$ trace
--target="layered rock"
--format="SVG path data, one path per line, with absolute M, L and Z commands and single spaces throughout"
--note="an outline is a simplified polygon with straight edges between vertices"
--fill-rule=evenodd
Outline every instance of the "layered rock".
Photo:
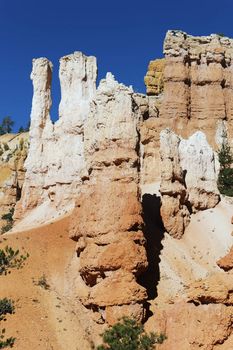
M 147 95 L 158 95 L 162 93 L 164 88 L 163 74 L 165 61 L 164 59 L 155 59 L 157 60 L 150 61 L 147 73 L 144 79 L 144 80 L 146 87 Z
M 165 228 L 174 238 L 180 238 L 183 234 L 190 220 L 190 214 L 196 211 L 215 207 L 220 200 L 220 196 L 217 187 L 217 176 L 215 162 L 215 155 L 208 143 L 205 136 L 202 132 L 198 132 L 193 135 L 187 140 L 182 139 L 169 129 L 165 129 L 161 134 L 160 138 L 161 170 L 161 179 L 160 190 L 162 197 L 162 201 L 161 214 Z
M 72 208 L 81 184 L 86 176 L 84 156 L 83 125 L 90 109 L 90 102 L 95 92 L 96 72 L 96 59 L 93 57 L 87 57 L 79 52 L 61 58 L 59 75 L 61 83 L 61 100 L 59 108 L 60 118 L 54 125 L 50 119 L 51 95 L 52 64 L 45 58 L 40 58 L 33 61 L 33 68 L 31 76 L 33 83 L 34 92 L 32 104 L 30 134 L 30 148 L 27 160 L 25 166 L 27 171 L 21 199 L 16 208 L 16 212 L 15 217 L 19 219 L 25 216 L 25 213 L 34 208 L 43 208 L 34 215 L 38 223 L 50 219 Z
M 145 106 L 145 98 L 134 94 L 132 90 L 115 81 L 111 74 L 107 74 L 106 79 L 101 81 L 95 98 L 92 104 L 91 113 L 85 124 L 84 132 L 85 136 L 85 156 L 87 160 L 87 168 L 90 177 L 83 188 L 81 196 L 77 200 L 70 231 L 70 237 L 77 241 L 77 251 L 80 261 L 80 274 L 82 278 L 77 292 L 85 306 L 102 314 L 102 320 L 112 324 L 120 317 L 127 315 L 142 321 L 144 314 L 144 302 L 147 297 L 146 290 L 138 284 L 136 278 L 147 268 L 147 259 L 144 245 L 145 241 L 142 231 L 142 223 L 139 184 L 139 148 L 138 123 Z
M 187 206 L 188 194 L 186 190 L 184 175 L 180 162 L 179 146 L 180 142 L 180 138 L 168 129 L 167 129 L 161 133 L 161 144 L 160 148 L 162 169 L 161 174 L 161 179 L 160 190 L 162 197 L 162 201 L 161 214 L 164 226 L 171 235 L 176 238 L 180 238 L 184 232 L 185 228 L 188 224 L 190 219 L 190 214 Z
M 184 118 L 216 120 L 221 119 L 232 120 L 232 102 L 230 97 L 232 93 L 232 69 L 231 69 L 233 53 L 233 40 L 228 38 L 217 35 L 213 35 L 202 37 L 194 37 L 179 31 L 168 31 L 164 44 L 164 52 L 166 59 L 164 74 L 164 90 L 165 92 L 163 105 L 161 111 L 161 116 L 168 118 Z
M 0 218 L 4 215 L 9 213 L 15 206 L 16 202 L 20 199 L 21 195 L 21 190 L 23 185 L 25 173 L 24 162 L 27 156 L 28 148 L 28 133 L 23 133 L 21 134 L 7 134 L 0 137 L 0 166 L 1 170 L 0 183 Z M 0 220 L 0 226 L 6 226 L 7 224 L 6 220 Z
M 232 116 L 232 102 L 233 98 L 232 81 L 232 72 L 233 40 L 228 38 L 213 34 L 209 36 L 197 37 L 192 36 L 180 31 L 168 31 L 165 38 L 164 45 L 164 60 L 163 81 L 164 87 L 163 94 L 151 101 L 155 108 L 159 110 L 157 114 L 158 118 L 150 118 L 145 121 L 141 128 L 141 140 L 144 147 L 144 165 L 142 169 L 142 181 L 144 184 L 153 183 L 160 180 L 161 167 L 158 150 L 159 146 L 159 135 L 162 130 L 168 127 L 184 138 L 187 138 L 197 131 L 202 131 L 204 132 L 211 147 L 215 150 L 219 147 L 219 131 L 220 133 L 224 122 L 229 141 L 233 137 Z M 152 86 L 148 86 L 148 94 L 156 90 L 157 82 Z M 149 63 L 147 76 L 151 77 L 153 69 Z M 148 165 L 152 163 L 155 164 L 153 168 Z

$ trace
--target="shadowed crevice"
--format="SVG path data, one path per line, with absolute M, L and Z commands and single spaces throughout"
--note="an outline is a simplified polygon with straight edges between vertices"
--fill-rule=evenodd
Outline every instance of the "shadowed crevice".
M 154 195 L 148 194 L 144 194 L 142 200 L 144 227 L 144 235 L 147 241 L 146 246 L 147 255 L 148 261 L 148 268 L 146 272 L 139 278 L 139 283 L 147 289 L 148 296 L 148 300 L 154 299 L 157 295 L 157 286 L 160 279 L 160 272 L 159 267 L 160 257 L 160 253 L 163 247 L 161 242 L 164 237 L 164 233 L 165 231 L 160 213 L 161 201 L 160 197 Z

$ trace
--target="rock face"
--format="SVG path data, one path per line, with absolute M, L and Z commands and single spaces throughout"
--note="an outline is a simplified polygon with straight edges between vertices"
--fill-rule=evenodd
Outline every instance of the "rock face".
M 163 333 L 168 335 L 168 337 L 163 344 L 158 346 L 158 350 L 167 350 L 176 349 L 185 350 L 189 349 L 196 350 L 200 349 L 211 350 L 215 350 L 219 349 L 230 350 L 232 347 L 232 338 L 230 337 L 232 328 L 232 317 L 233 307 L 229 307 L 220 304 L 216 305 L 203 305 L 196 307 L 194 304 L 178 303 L 174 305 L 169 305 L 166 311 L 157 310 L 157 318 L 152 317 L 149 324 L 147 326 L 147 331 L 152 331 L 155 329 Z
M 87 57 L 79 52 L 61 58 L 59 74 L 61 83 L 61 100 L 59 108 L 60 119 L 53 125 L 49 113 L 51 105 L 51 92 L 52 64 L 45 58 L 40 58 L 33 61 L 33 67 L 31 78 L 33 82 L 34 92 L 32 104 L 30 134 L 30 148 L 27 160 L 25 166 L 27 171 L 21 199 L 16 208 L 16 219 L 24 217 L 26 212 L 34 208 L 43 207 L 44 209 L 36 215 L 39 221 L 51 218 L 52 214 L 58 215 L 72 208 L 81 184 L 86 177 L 84 156 L 83 125 L 86 118 L 89 112 L 90 102 L 95 92 L 96 73 L 97 69 L 96 64 L 96 59 L 93 57 Z
M 165 60 L 163 59 L 158 59 L 156 60 L 150 61 L 148 68 L 148 71 L 144 79 L 144 80 L 146 87 L 147 95 L 158 95 L 162 93 L 164 88 L 164 80 L 163 76 Z
M 231 65 L 232 41 L 215 35 L 195 38 L 181 32 L 169 31 L 164 44 L 165 59 L 151 64 L 145 80 L 149 96 L 135 94 L 132 89 L 118 83 L 109 72 L 96 89 L 96 60 L 79 52 L 63 57 L 60 62 L 61 100 L 59 108 L 59 120 L 53 124 L 50 119 L 52 64 L 45 58 L 34 60 L 32 76 L 34 91 L 31 119 L 30 138 L 31 144 L 26 164 L 26 175 L 21 198 L 17 204 L 15 217 L 29 223 L 40 224 L 72 209 L 69 232 L 70 238 L 77 242 L 77 278 L 72 286 L 76 297 L 81 301 L 87 314 L 100 324 L 112 324 L 125 315 L 141 320 L 145 317 L 145 305 L 148 295 L 152 295 L 150 309 L 155 314 L 146 322 L 151 331 L 164 331 L 169 338 L 160 348 L 165 350 L 174 348 L 174 343 L 180 349 L 218 350 L 223 343 L 223 350 L 232 349 L 232 280 L 229 256 L 225 262 L 219 260 L 232 245 L 231 228 L 225 224 L 225 210 L 232 213 L 232 207 L 224 207 L 224 200 L 217 206 L 219 195 L 216 187 L 217 165 L 214 151 L 220 143 L 224 133 L 232 137 L 232 69 Z M 153 274 L 150 287 L 143 279 L 143 286 L 138 283 L 148 265 Z M 142 209 L 140 185 L 151 207 Z M 158 189 L 159 181 L 162 207 L 160 211 L 160 201 Z
M 208 144 L 205 135 L 201 132 L 197 132 L 187 140 L 181 139 L 168 128 L 161 132 L 160 141 L 161 167 L 161 179 L 160 190 L 162 197 L 162 201 L 161 214 L 165 228 L 174 238 L 180 238 L 183 234 L 190 220 L 190 214 L 196 211 L 215 207 L 220 199 L 217 187 L 217 175 L 215 167 L 215 155 L 211 148 Z
M 112 324 L 121 316 L 128 315 L 140 320 L 144 317 L 144 311 L 143 304 L 147 297 L 146 290 L 136 282 L 136 278 L 147 268 L 147 259 L 144 245 L 145 241 L 142 231 L 142 223 L 139 186 L 139 147 L 138 125 L 145 98 L 133 94 L 132 90 L 116 82 L 111 74 L 108 74 L 105 80 L 101 81 L 95 98 L 92 104 L 91 112 L 86 122 L 84 130 L 85 140 L 85 157 L 87 161 L 87 168 L 90 178 L 83 187 L 82 194 L 77 200 L 70 231 L 71 238 L 77 241 L 77 251 L 80 261 L 80 272 L 82 279 L 82 287 L 85 292 L 81 298 L 84 305 L 93 310 L 101 312 L 102 320 Z
M 162 201 L 161 214 L 165 228 L 174 238 L 180 238 L 184 232 L 186 226 L 188 225 L 190 213 L 187 207 L 188 195 L 186 190 L 183 170 L 180 164 L 180 159 L 179 148 L 180 140 L 178 136 L 173 133 L 168 129 L 167 129 L 161 133 L 161 146 L 160 150 L 161 154 L 161 162 L 162 166 L 160 190 L 162 197 Z
M 178 31 L 168 31 L 164 44 L 164 52 L 166 59 L 164 74 L 164 87 L 165 92 L 164 97 L 163 106 L 161 110 L 161 117 L 174 118 L 205 119 L 211 120 L 226 119 L 231 120 L 233 111 L 231 97 L 232 81 L 232 72 L 233 40 L 218 35 L 214 35 L 203 37 L 194 37 Z
M 0 219 L 4 214 L 8 214 L 10 210 L 14 208 L 17 201 L 20 199 L 22 186 L 23 186 L 25 173 L 24 164 L 25 158 L 27 157 L 28 147 L 28 133 L 23 133 L 21 134 L 7 134 L 0 137 L 0 166 L 1 170 L 0 174 Z M 0 227 L 6 226 L 7 224 L 6 220 L 0 220 Z
M 164 87 L 163 92 L 159 97 L 151 101 L 151 110 L 153 107 L 158 109 L 157 118 L 150 118 L 145 121 L 141 128 L 141 140 L 144 147 L 144 159 L 142 171 L 142 181 L 144 184 L 153 183 L 160 180 L 161 167 L 158 150 L 159 146 L 159 135 L 162 130 L 168 127 L 182 137 L 187 138 L 197 131 L 202 131 L 204 132 L 211 147 L 216 150 L 219 145 L 219 136 L 223 123 L 230 141 L 233 135 L 232 116 L 233 111 L 232 106 L 233 97 L 232 82 L 232 72 L 233 40 L 228 38 L 217 35 L 213 35 L 200 37 L 195 37 L 179 31 L 168 31 L 164 43 L 164 66 L 162 78 Z M 152 86 L 146 81 L 148 94 L 155 93 L 157 86 L 157 82 L 153 82 L 152 75 L 153 70 L 150 63 L 148 69 L 147 78 L 151 82 Z M 148 165 L 152 163 L 157 165 L 152 168 Z
M 233 247 L 232 247 L 228 254 L 217 261 L 218 266 L 224 270 L 224 271 L 228 271 L 232 269 L 233 267 Z

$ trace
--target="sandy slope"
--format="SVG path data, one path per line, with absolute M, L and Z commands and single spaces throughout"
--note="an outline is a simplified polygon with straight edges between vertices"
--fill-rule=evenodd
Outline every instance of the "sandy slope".
M 80 325 L 79 304 L 75 299 L 70 292 L 72 280 L 68 278 L 67 269 L 69 265 L 69 271 L 75 270 L 76 259 L 73 259 L 75 247 L 75 243 L 68 238 L 67 228 L 69 218 L 67 217 L 49 225 L 28 231 L 1 236 L 0 248 L 4 247 L 6 244 L 14 248 L 17 248 L 30 254 L 25 266 L 19 270 L 14 270 L 6 276 L 0 276 L 0 298 L 7 297 L 15 300 L 16 310 L 15 315 L 9 315 L 6 322 L 1 322 L 1 328 L 6 328 L 8 336 L 12 336 L 16 337 L 15 349 L 22 350 L 52 349 L 57 350 L 64 350 L 89 349 L 90 347 L 85 338 Z M 50 286 L 50 290 L 45 290 L 35 284 L 38 280 L 44 273 Z

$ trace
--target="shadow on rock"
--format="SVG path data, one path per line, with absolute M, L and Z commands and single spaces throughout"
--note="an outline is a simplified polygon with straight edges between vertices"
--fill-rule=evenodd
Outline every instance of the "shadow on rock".
M 144 194 L 142 200 L 143 213 L 144 225 L 144 234 L 147 241 L 146 248 L 147 252 L 148 264 L 148 268 L 146 272 L 140 277 L 139 283 L 144 286 L 147 290 L 148 296 L 148 300 L 154 299 L 157 295 L 157 286 L 160 279 L 160 272 L 159 267 L 160 257 L 160 253 L 163 247 L 161 242 L 164 237 L 164 233 L 165 231 L 160 213 L 161 201 L 160 197 L 154 195 L 148 194 Z

